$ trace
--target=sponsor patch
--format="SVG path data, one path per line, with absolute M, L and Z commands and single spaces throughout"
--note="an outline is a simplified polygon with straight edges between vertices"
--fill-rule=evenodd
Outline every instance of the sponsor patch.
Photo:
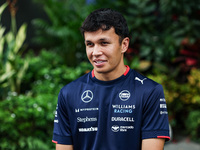
M 134 126 L 123 126 L 113 125 L 111 128 L 112 131 L 115 132 L 127 132 L 129 130 L 133 130 L 134 128 Z
M 79 132 L 94 132 L 98 130 L 98 127 L 92 127 L 88 128 L 79 128 Z
M 119 93 L 119 98 L 123 101 L 127 101 L 130 97 L 131 94 L 130 93 L 128 90 L 124 90 Z
M 83 122 L 81 123 L 92 122 L 96 122 L 97 120 L 97 118 L 96 117 L 92 117 L 90 118 L 86 116 L 87 117 L 81 118 L 82 117 L 77 117 L 77 122 Z
M 76 108 L 75 111 L 76 113 L 88 111 L 98 111 L 100 109 L 98 108 Z
M 86 92 L 85 90 L 81 96 L 81 100 L 85 103 L 90 103 L 88 102 L 92 101 L 93 97 L 93 92 L 89 90 L 86 90 Z
M 134 118 L 132 117 L 111 117 L 111 121 L 114 122 L 134 122 Z

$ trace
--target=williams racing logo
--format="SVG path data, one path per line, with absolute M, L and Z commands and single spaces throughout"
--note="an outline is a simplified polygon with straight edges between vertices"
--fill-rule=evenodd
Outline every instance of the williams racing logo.
M 114 113 L 120 113 L 122 114 L 127 113 L 131 113 L 129 114 L 133 113 L 134 108 L 135 110 L 135 105 L 115 105 L 117 104 L 113 105 L 112 106 Z

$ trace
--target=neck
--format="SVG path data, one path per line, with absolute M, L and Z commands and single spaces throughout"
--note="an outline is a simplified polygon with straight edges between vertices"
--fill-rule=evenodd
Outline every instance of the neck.
M 124 64 L 123 66 L 119 67 L 112 71 L 105 73 L 97 73 L 94 69 L 93 71 L 93 75 L 99 80 L 106 81 L 110 81 L 118 78 L 124 74 L 125 72 L 126 74 L 127 68 Z

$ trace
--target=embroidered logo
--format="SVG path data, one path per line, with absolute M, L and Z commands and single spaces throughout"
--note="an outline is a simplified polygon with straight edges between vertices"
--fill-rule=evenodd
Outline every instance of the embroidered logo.
M 92 91 L 88 90 L 87 90 L 85 91 L 84 91 L 81 97 L 81 99 L 84 103 L 88 103 L 89 102 L 93 99 L 93 95 Z
M 130 93 L 128 90 L 124 90 L 119 93 L 119 98 L 123 101 L 125 101 L 129 99 L 131 94 Z
M 135 77 L 135 81 L 136 80 L 141 82 L 142 85 L 144 81 L 145 80 L 148 78 L 141 79 L 137 77 Z
M 112 131 L 114 132 L 118 132 L 119 130 L 119 126 L 117 125 L 113 125 L 111 128 Z

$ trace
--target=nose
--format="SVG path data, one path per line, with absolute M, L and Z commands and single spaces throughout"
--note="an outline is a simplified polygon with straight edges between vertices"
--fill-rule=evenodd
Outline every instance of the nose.
M 98 56 L 103 54 L 102 53 L 100 46 L 96 45 L 95 45 L 93 49 L 92 55 L 94 56 Z

